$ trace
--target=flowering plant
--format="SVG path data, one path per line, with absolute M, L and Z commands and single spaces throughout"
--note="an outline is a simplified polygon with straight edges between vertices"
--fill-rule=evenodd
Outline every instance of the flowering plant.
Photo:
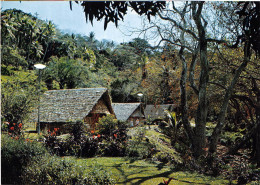
M 57 134 L 59 130 L 59 128 L 54 128 L 51 132 L 51 130 L 46 131 L 48 132 L 47 135 L 43 136 L 45 137 L 45 145 L 50 148 L 53 149 L 57 146 L 58 143 L 57 138 Z
M 20 124 L 6 122 L 5 124 L 7 125 L 8 129 L 8 135 L 14 138 L 18 138 L 18 140 L 21 135 L 23 126 L 23 125 L 22 123 L 18 123 Z

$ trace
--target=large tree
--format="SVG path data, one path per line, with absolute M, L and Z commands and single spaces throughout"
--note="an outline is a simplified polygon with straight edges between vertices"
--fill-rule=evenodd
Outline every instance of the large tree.
M 227 39 L 232 40 L 233 33 L 227 32 L 220 37 L 218 37 L 218 32 L 226 31 L 224 27 L 218 29 L 209 29 L 208 22 L 212 22 L 209 15 L 206 11 L 211 6 L 202 2 L 187 2 L 181 7 L 175 7 L 174 1 L 171 8 L 164 10 L 159 15 L 161 19 L 169 22 L 175 29 L 168 32 L 169 36 L 165 38 L 161 30 L 161 26 L 157 26 L 158 31 L 163 40 L 177 46 L 181 49 L 179 53 L 183 66 L 183 70 L 181 83 L 182 91 L 182 110 L 183 122 L 190 138 L 195 156 L 199 156 L 204 153 L 203 148 L 205 148 L 206 140 L 205 131 L 208 112 L 208 94 L 207 90 L 209 82 L 209 71 L 210 69 L 208 55 L 209 47 L 208 49 L 209 43 L 214 43 L 219 44 L 224 43 L 228 45 Z M 255 33 L 259 31 L 259 24 L 255 21 L 260 17 L 255 13 L 258 9 L 258 3 L 253 3 L 251 6 L 250 3 L 246 3 L 242 10 L 246 10 L 251 7 L 251 12 L 243 11 L 247 14 L 244 19 L 243 28 L 246 32 L 241 35 L 237 36 L 237 40 L 245 43 L 245 59 L 237 69 L 230 84 L 225 92 L 225 93 L 218 119 L 218 123 L 211 139 L 210 151 L 213 152 L 216 150 L 216 145 L 223 126 L 227 108 L 233 89 L 241 73 L 250 59 L 250 46 L 256 51 L 260 51 L 257 45 L 259 38 L 257 34 L 253 37 Z M 110 4 L 102 4 L 101 2 L 101 9 L 96 8 L 95 4 L 81 3 L 85 8 L 86 18 L 92 22 L 94 17 L 99 20 L 105 16 L 105 28 L 107 27 L 107 23 L 111 21 L 117 25 L 118 18 L 123 16 L 119 15 L 115 7 L 124 7 L 124 12 L 126 12 L 126 6 L 131 5 L 135 10 L 141 14 L 146 14 L 150 20 L 149 14 L 144 12 L 148 10 L 142 9 L 142 6 L 136 7 L 131 4 L 118 2 L 118 4 L 108 3 Z M 190 83 L 198 97 L 198 105 L 196 119 L 196 127 L 192 130 L 189 124 L 185 112 L 186 101 L 185 86 L 187 75 L 187 64 L 183 54 L 185 49 L 191 52 L 194 57 L 190 66 Z M 200 72 L 200 76 L 197 87 L 195 84 L 193 77 L 193 71 L 197 60 L 199 61 Z M 181 31 L 176 40 L 176 33 L 172 32 L 177 29 Z M 104 13 L 100 13 L 100 10 L 106 7 L 107 7 L 108 11 Z M 196 43 L 191 47 L 186 43 L 193 42 Z M 256 24 L 256 28 L 251 26 L 250 21 Z M 247 31 L 250 26 L 253 28 L 249 32 Z M 215 5 L 220 7 L 224 5 L 219 4 Z M 145 5 L 144 1 L 139 3 Z M 158 9 L 155 9 L 154 15 L 156 13 Z M 240 16 L 245 15 L 240 12 Z M 175 16 L 179 16 L 178 21 Z M 238 45 L 238 41 L 233 47 Z M 225 11 L 220 8 L 219 11 Z M 232 28 L 228 28 L 229 32 Z M 239 22 L 239 19 L 234 20 Z M 234 10 L 232 13 L 234 17 Z M 241 32 L 240 28 L 237 30 Z

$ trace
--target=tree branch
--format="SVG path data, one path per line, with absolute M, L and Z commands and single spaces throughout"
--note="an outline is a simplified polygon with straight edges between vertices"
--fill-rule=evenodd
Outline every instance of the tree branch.
M 223 85 L 216 82 L 208 82 L 209 84 L 213 84 L 218 86 L 224 89 L 225 90 L 227 90 L 227 88 Z
M 257 130 L 258 125 L 259 127 L 259 121 L 258 123 L 254 125 L 252 129 L 239 141 L 241 142 L 237 142 L 237 144 L 232 147 L 228 152 L 228 154 L 234 154 L 245 144 L 247 143 L 245 142 L 248 142 L 256 132 Z
M 177 43 L 172 41 L 169 39 L 164 38 L 164 36 L 162 34 L 159 26 L 156 26 L 159 34 L 161 38 L 161 40 L 158 45 L 162 42 L 165 41 L 171 43 L 173 45 L 175 45 L 179 47 L 183 47 L 191 52 L 193 52 L 195 51 L 191 48 L 187 46 L 180 44 Z
M 179 24 L 174 20 L 168 17 L 164 17 L 159 11 L 158 13 L 159 17 L 164 20 L 172 22 L 173 24 L 183 31 L 190 34 L 194 39 L 199 40 L 195 33 L 191 30 L 190 29 L 186 29 L 182 26 Z
M 199 93 L 198 87 L 196 85 L 194 79 L 194 72 L 197 60 L 198 50 L 199 52 L 199 47 L 196 47 L 194 52 L 192 56 L 192 59 L 191 64 L 189 70 L 189 79 L 191 86 L 196 94 L 198 95 Z
M 246 101 L 249 102 L 252 107 L 256 108 L 256 106 L 255 102 L 252 101 L 252 99 L 246 96 L 242 95 L 232 95 L 232 97 L 230 98 L 234 99 L 238 99 L 242 101 Z

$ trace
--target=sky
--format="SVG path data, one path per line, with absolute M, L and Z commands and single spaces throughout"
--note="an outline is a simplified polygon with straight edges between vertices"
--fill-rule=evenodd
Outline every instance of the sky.
M 88 35 L 92 30 L 95 34 L 96 39 L 100 41 L 103 39 L 114 41 L 117 43 L 127 42 L 139 36 L 136 35 L 129 36 L 129 32 L 127 33 L 128 26 L 141 26 L 141 18 L 134 12 L 128 11 L 128 14 L 124 18 L 124 22 L 120 22 L 118 29 L 113 23 L 109 23 L 107 28 L 104 32 L 104 22 L 93 21 L 93 27 L 89 21 L 87 24 L 85 17 L 82 7 L 74 2 L 72 2 L 72 11 L 70 10 L 70 6 L 69 1 L 7 1 L 1 1 L 1 8 L 2 10 L 14 8 L 19 9 L 26 13 L 31 13 L 32 15 L 36 15 L 39 19 L 51 21 L 57 26 L 57 28 L 65 32 L 77 34 Z

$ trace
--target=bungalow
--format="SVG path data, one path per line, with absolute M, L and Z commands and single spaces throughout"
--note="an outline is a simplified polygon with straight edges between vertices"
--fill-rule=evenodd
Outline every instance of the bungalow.
M 170 112 L 174 111 L 175 106 L 172 104 L 163 104 L 161 105 L 146 105 L 146 107 L 144 111 L 145 115 L 145 118 L 148 120 L 154 121 L 155 120 L 160 120 L 165 118 L 165 110 L 172 111 Z
M 107 88 L 85 88 L 83 89 L 74 89 L 58 90 L 54 90 L 46 91 L 41 98 L 40 103 L 40 121 L 41 129 L 52 129 L 56 127 L 62 128 L 65 124 L 71 122 L 71 121 L 82 120 L 91 128 L 94 128 L 99 118 L 106 115 L 110 114 L 114 114 L 110 97 Z M 31 121 L 36 122 L 38 118 L 37 109 L 33 111 L 31 117 Z
M 119 121 L 121 121 L 128 122 L 130 126 L 138 125 L 140 122 L 144 120 L 143 108 L 141 105 L 141 103 L 113 103 L 112 106 L 116 116 Z

